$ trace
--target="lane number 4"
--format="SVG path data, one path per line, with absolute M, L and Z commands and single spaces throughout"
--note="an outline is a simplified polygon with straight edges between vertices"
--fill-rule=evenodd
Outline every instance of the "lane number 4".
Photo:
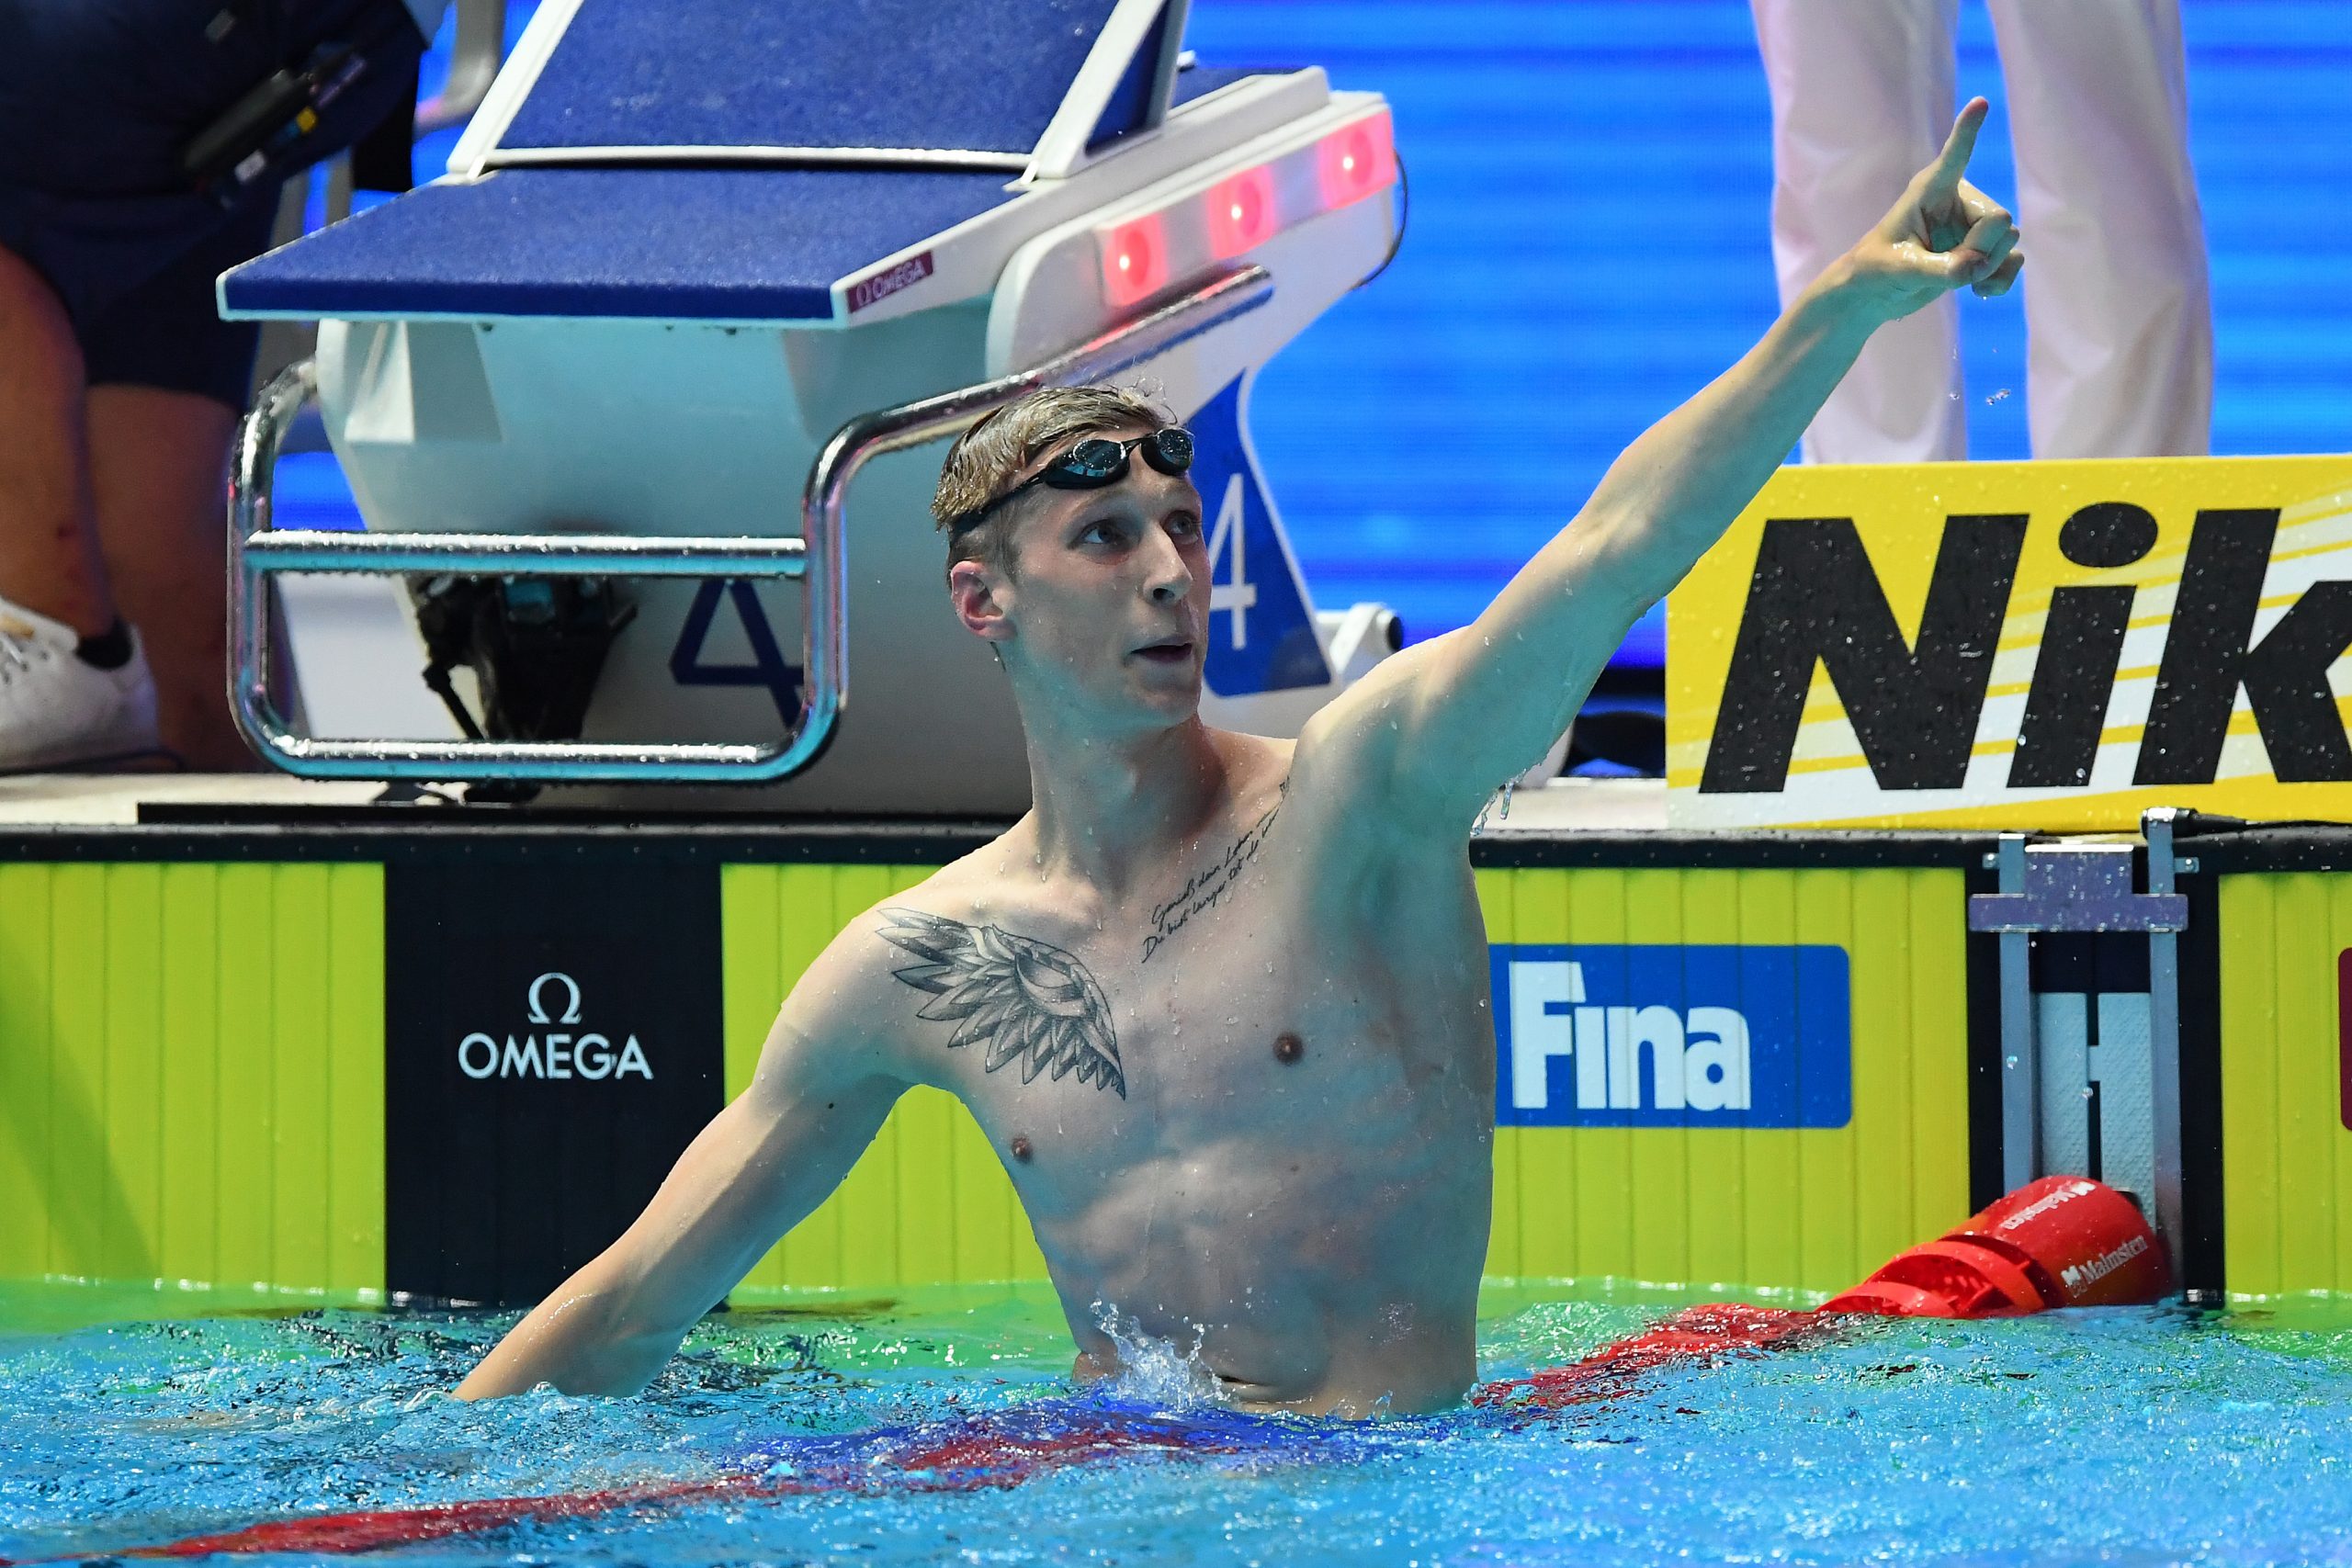
M 1246 541 L 1247 530 L 1244 525 L 1244 474 L 1238 470 L 1229 477 L 1208 544 L 1211 576 L 1210 615 L 1231 613 L 1231 647 L 1237 650 L 1247 647 L 1248 612 L 1257 604 L 1257 589 L 1248 579 Z M 1230 545 L 1230 568 L 1227 581 L 1220 583 L 1215 578 Z

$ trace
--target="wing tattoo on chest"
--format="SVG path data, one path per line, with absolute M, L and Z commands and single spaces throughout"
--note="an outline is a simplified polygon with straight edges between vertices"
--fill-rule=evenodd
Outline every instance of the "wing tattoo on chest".
M 1068 951 L 989 925 L 972 925 L 921 911 L 894 907 L 880 911 L 890 922 L 882 933 L 888 942 L 922 962 L 893 971 L 898 979 L 935 998 L 918 1011 L 924 1020 L 956 1023 L 949 1048 L 978 1044 L 986 1047 L 985 1071 L 992 1073 L 1019 1059 L 1024 1085 L 1049 1068 L 1055 1080 L 1069 1075 L 1125 1096 L 1125 1083 L 1107 998 L 1085 966 Z

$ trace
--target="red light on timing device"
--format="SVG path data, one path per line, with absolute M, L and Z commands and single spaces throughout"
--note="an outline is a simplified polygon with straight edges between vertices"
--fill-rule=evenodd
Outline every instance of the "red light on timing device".
M 1272 237 L 1278 226 L 1275 187 L 1272 169 L 1261 165 L 1237 175 L 1213 187 L 1206 197 L 1211 248 L 1216 260 L 1227 260 L 1253 249 Z
M 1384 112 L 1351 125 L 1318 143 L 1318 172 L 1324 205 L 1329 209 L 1345 206 L 1385 188 L 1394 182 L 1396 167 L 1390 117 Z
M 1161 218 L 1156 214 L 1122 223 L 1103 232 L 1101 241 L 1105 298 L 1113 307 L 1135 304 L 1159 291 L 1168 281 L 1168 256 Z

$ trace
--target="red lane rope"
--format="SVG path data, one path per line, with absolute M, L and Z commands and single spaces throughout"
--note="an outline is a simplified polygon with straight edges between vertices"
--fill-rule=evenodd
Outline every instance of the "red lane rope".
M 587 1492 L 478 1499 L 447 1504 L 344 1512 L 269 1520 L 237 1529 L 188 1537 L 162 1544 L 97 1552 L 104 1557 L 147 1560 L 287 1552 L 361 1552 L 536 1523 L 591 1517 L 640 1506 L 673 1506 L 722 1498 L 753 1499 L 834 1492 L 956 1492 L 1007 1487 L 1089 1459 L 1147 1450 L 1200 1453 L 1234 1451 L 1235 1443 L 1200 1440 L 1178 1427 L 1102 1423 L 1048 1434 L 966 1431 L 890 1457 L 884 1470 L 864 1461 L 837 1462 L 814 1472 L 768 1480 L 747 1474 L 702 1481 L 645 1483 Z M 51 1558 L 0 1560 L 1 1568 L 89 1560 L 93 1553 L 77 1551 Z
M 749 1485 L 743 1478 L 728 1478 L 711 1482 L 650 1484 L 582 1493 L 483 1499 L 415 1507 L 357 1511 L 268 1521 L 232 1531 L 190 1537 L 161 1545 L 105 1553 L 115 1557 L 150 1559 L 277 1552 L 357 1552 L 494 1529 L 526 1522 L 546 1522 L 599 1515 L 644 1503 L 673 1503 L 740 1494 Z
M 1647 1331 L 1619 1340 L 1573 1364 L 1480 1386 L 1470 1394 L 1471 1404 L 1489 1408 L 1549 1410 L 1619 1398 L 1641 1374 L 1677 1361 L 1707 1363 L 1816 1340 L 1838 1324 L 1838 1315 L 1734 1303 L 1693 1306 L 1675 1313 Z

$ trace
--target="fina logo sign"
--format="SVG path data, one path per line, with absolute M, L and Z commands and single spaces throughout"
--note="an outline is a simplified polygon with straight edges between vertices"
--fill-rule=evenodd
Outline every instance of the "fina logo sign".
M 634 1075 L 650 1081 L 654 1077 L 638 1036 L 630 1032 L 617 1051 L 605 1033 L 554 1031 L 506 1034 L 503 1042 L 485 1032 L 469 1032 L 458 1043 L 457 1060 L 461 1071 L 469 1078 L 617 1079 Z M 582 991 L 577 982 L 565 973 L 549 971 L 532 980 L 526 994 L 528 1021 L 535 1024 L 576 1024 L 582 1021 Z M 551 1000 L 560 999 L 560 1012 L 549 1011 Z
M 1498 1125 L 1838 1127 L 1851 1120 L 1850 964 L 1844 948 L 1826 945 L 1495 945 L 1491 947 L 1498 1047 Z

